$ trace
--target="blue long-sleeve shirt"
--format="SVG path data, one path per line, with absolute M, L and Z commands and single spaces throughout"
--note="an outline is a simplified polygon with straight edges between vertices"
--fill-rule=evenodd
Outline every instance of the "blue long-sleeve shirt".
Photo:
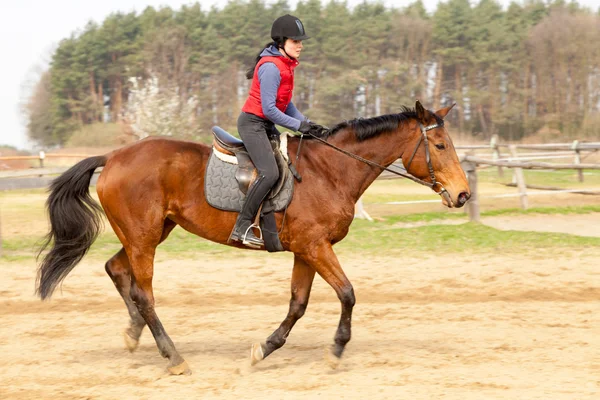
M 276 106 L 276 99 L 281 79 L 280 71 L 275 64 L 271 62 L 266 62 L 259 67 L 258 73 L 258 77 L 260 84 L 260 92 L 262 109 L 265 116 L 275 124 L 297 131 L 302 121 L 307 119 L 295 106 L 292 101 L 283 113 Z M 261 52 L 261 57 L 268 56 L 283 56 L 275 46 L 270 46 Z

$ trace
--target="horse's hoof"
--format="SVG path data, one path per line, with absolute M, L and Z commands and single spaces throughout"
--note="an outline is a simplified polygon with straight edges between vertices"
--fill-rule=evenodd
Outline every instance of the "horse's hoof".
M 168 369 L 169 373 L 173 375 L 191 375 L 191 371 L 186 361 L 184 361 L 178 365 L 173 366 L 169 366 Z
M 124 335 L 125 344 L 127 349 L 132 353 L 136 350 L 139 344 L 139 340 L 137 340 L 133 338 L 128 334 L 127 330 L 125 330 Z
M 250 359 L 251 357 L 251 364 L 252 366 L 256 364 L 264 359 L 264 353 L 262 345 L 260 343 L 256 343 L 252 345 L 251 350 Z
M 335 355 L 333 347 L 329 346 L 328 345 L 325 349 L 325 359 L 328 365 L 334 370 L 338 368 L 341 362 L 341 357 L 339 357 Z

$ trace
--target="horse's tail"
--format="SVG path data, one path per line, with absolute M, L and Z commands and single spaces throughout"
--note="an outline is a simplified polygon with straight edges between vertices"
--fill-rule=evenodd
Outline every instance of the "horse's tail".
M 47 200 L 46 205 L 51 227 L 39 251 L 38 256 L 51 244 L 50 250 L 44 257 L 38 271 L 36 286 L 36 292 L 43 299 L 50 297 L 57 286 L 84 256 L 97 237 L 102 227 L 101 213 L 103 212 L 101 206 L 92 199 L 89 192 L 89 185 L 95 169 L 105 165 L 107 160 L 107 156 L 96 156 L 82 160 L 53 181 L 50 186 L 50 194 Z

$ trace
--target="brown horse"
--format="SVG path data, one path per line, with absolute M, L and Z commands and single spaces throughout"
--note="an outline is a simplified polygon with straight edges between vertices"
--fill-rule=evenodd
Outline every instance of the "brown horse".
M 149 326 L 161 355 L 169 359 L 169 371 L 174 374 L 190 373 L 187 364 L 177 351 L 155 312 L 152 285 L 155 249 L 177 225 L 192 233 L 218 243 L 226 244 L 237 214 L 216 209 L 207 204 L 204 193 L 205 169 L 212 149 L 205 145 L 162 138 L 149 138 L 102 156 L 92 157 L 79 162 L 52 183 L 47 204 L 51 227 L 45 247 L 52 243 L 39 268 L 37 290 L 42 299 L 48 298 L 56 287 L 85 255 L 100 231 L 102 209 L 123 246 L 104 266 L 127 306 L 131 319 L 124 336 L 130 352 L 136 349 L 144 325 Z M 284 228 L 279 236 L 284 249 L 294 253 L 289 312 L 281 324 L 265 342 L 252 345 L 251 358 L 253 365 L 282 346 L 295 323 L 306 311 L 315 271 L 336 291 L 343 309 L 331 351 L 331 361 L 338 362 L 351 335 L 351 319 L 355 298 L 352 286 L 341 267 L 332 246 L 346 236 L 353 220 L 355 203 L 382 171 L 375 163 L 386 167 L 401 157 L 408 172 L 444 195 L 442 201 L 447 207 L 461 207 L 470 197 L 468 185 L 451 140 L 442 120 L 452 107 L 443 108 L 434 113 L 425 109 L 417 102 L 415 110 L 403 109 L 402 113 L 345 122 L 333 128 L 327 138 L 327 143 L 342 149 L 345 153 L 332 148 L 319 140 L 303 140 L 301 160 L 296 166 L 304 180 L 296 184 L 293 199 L 286 213 L 277 213 L 277 225 Z M 104 166 L 96 186 L 102 208 L 89 196 L 89 183 L 95 169 Z M 296 138 L 289 140 L 290 153 L 295 154 L 300 141 Z M 349 152 L 364 160 L 348 156 Z

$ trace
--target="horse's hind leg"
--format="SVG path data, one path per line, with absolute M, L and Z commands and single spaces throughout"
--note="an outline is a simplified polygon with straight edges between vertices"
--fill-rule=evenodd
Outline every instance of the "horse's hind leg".
M 145 321 L 154 336 L 159 351 L 162 356 L 169 359 L 169 364 L 168 369 L 170 373 L 177 375 L 191 373 L 184 359 L 180 356 L 158 317 L 154 308 L 155 304 L 152 285 L 154 256 L 155 252 L 155 247 L 142 246 L 138 247 L 135 246 L 131 248 L 129 256 L 131 264 L 132 278 L 131 283 L 130 294 L 132 299 L 136 305 L 139 312 Z
M 299 256 L 295 255 L 291 284 L 291 297 L 288 314 L 277 330 L 268 338 L 265 343 L 257 343 L 252 346 L 251 353 L 251 361 L 252 365 L 256 364 L 270 354 L 284 345 L 291 330 L 297 321 L 304 315 L 308 302 L 313 281 L 315 274 L 315 270 L 304 261 Z
M 137 308 L 130 296 L 131 282 L 131 266 L 124 248 L 119 251 L 106 263 L 105 268 L 107 272 L 124 301 L 130 316 L 130 320 L 128 328 L 124 331 L 124 338 L 127 349 L 131 352 L 135 351 L 138 346 L 141 334 L 146 323 Z M 170 220 L 166 220 L 163 229 L 163 233 L 160 242 L 165 240 L 176 224 Z
M 124 334 L 125 342 L 128 349 L 131 352 L 135 351 L 139 343 L 139 338 L 146 323 L 137 308 L 130 296 L 131 280 L 131 265 L 123 247 L 119 252 L 114 255 L 105 265 L 106 272 L 112 280 L 119 293 L 123 299 L 128 310 L 130 317 L 129 325 Z

